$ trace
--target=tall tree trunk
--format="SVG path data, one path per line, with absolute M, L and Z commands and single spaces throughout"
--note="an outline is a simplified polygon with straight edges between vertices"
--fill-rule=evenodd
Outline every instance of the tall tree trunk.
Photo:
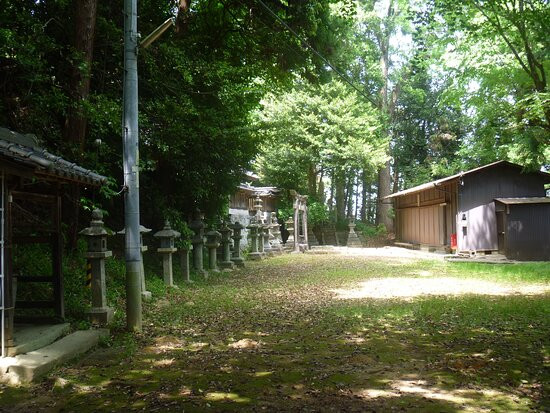
M 317 178 L 316 169 L 314 164 L 310 164 L 308 167 L 308 192 L 311 197 L 316 198 L 317 196 Z
M 73 46 L 78 56 L 73 65 L 71 72 L 69 91 L 71 102 L 65 124 L 64 132 L 66 140 L 74 145 L 74 148 L 78 151 L 77 155 L 81 155 L 84 150 L 87 127 L 87 119 L 84 112 L 84 106 L 89 95 L 94 43 L 95 28 L 98 0 L 78 0 L 74 2 L 74 29 Z
M 335 173 L 335 191 L 336 211 L 336 215 L 337 221 L 345 221 L 345 209 L 346 205 L 345 200 L 345 175 L 340 171 Z
M 323 176 L 324 174 L 322 170 L 319 176 L 319 180 L 318 189 L 317 193 L 318 197 L 320 203 L 324 204 L 325 200 L 325 187 L 323 179 Z
M 76 161 L 81 161 L 85 148 L 87 128 L 87 119 L 83 109 L 89 96 L 93 54 L 94 40 L 98 0 L 75 0 L 74 5 L 74 17 L 73 46 L 78 56 L 74 61 L 70 76 L 69 89 L 70 104 L 64 127 L 64 138 L 72 152 L 71 157 Z M 68 248 L 75 249 L 77 240 L 79 227 L 80 187 L 76 184 L 72 184 L 68 190 L 69 201 L 66 205 L 66 217 L 65 221 L 68 225 L 69 230 L 68 237 Z
M 377 215 L 376 224 L 384 224 L 388 232 L 393 232 L 393 221 L 389 214 L 391 207 L 391 202 L 383 198 L 391 194 L 391 180 L 390 163 L 389 159 L 386 163 L 385 167 L 380 170 L 378 176 L 378 184 Z
M 391 26 L 389 23 L 393 16 L 393 0 L 389 0 L 388 9 L 385 24 L 381 25 L 380 31 L 377 38 L 381 53 L 380 62 L 383 84 L 380 93 L 380 109 L 386 116 L 390 124 L 392 123 L 389 98 L 388 94 L 389 74 L 389 46 L 391 34 Z M 389 214 L 392 205 L 382 198 L 391 194 L 391 167 L 389 159 L 378 172 L 378 198 L 376 220 L 376 224 L 384 224 L 388 232 L 393 232 L 393 220 Z M 391 131 L 388 125 L 384 132 L 390 137 Z M 387 148 L 388 154 L 390 148 Z
M 331 175 L 330 196 L 328 203 L 329 210 L 329 214 L 332 216 L 334 208 L 334 204 L 335 186 L 335 174 L 332 170 Z
M 354 179 L 353 175 L 350 175 L 347 181 L 347 199 L 346 197 L 347 205 L 347 212 L 346 216 L 351 219 L 353 215 L 353 208 L 354 186 Z
M 187 31 L 188 25 L 189 10 L 189 6 L 190 0 L 178 0 L 178 11 L 176 21 L 176 25 L 175 29 L 176 33 L 180 36 L 184 36 Z
M 355 188 L 356 188 L 354 193 L 355 195 L 355 203 L 354 216 L 354 220 L 357 220 L 358 216 L 359 206 L 359 180 L 360 182 L 359 176 L 360 176 L 358 171 L 357 171 L 355 179 Z
M 393 175 L 393 187 L 392 192 L 394 193 L 399 191 L 399 173 L 397 168 L 394 164 Z
M 361 196 L 361 203 L 360 220 L 364 222 L 366 222 L 367 216 L 367 188 L 366 175 L 367 177 L 365 170 L 363 169 L 361 176 L 361 183 L 362 187 Z
M 367 222 L 371 223 L 372 224 L 373 222 L 373 218 L 372 220 L 373 215 L 372 200 L 372 192 L 373 192 L 372 188 L 372 184 L 369 184 L 367 194 L 366 205 L 366 216 Z

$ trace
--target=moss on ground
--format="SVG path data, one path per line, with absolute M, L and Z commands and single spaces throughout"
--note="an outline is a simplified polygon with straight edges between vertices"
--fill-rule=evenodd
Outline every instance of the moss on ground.
M 548 401 L 550 330 L 550 264 L 475 266 L 424 260 L 333 256 L 288 255 L 248 265 L 246 269 L 210 277 L 207 281 L 197 279 L 193 285 L 181 284 L 179 290 L 157 288 L 157 299 L 145 305 L 144 332 L 134 337 L 116 329 L 114 338 L 76 363 L 59 368 L 37 384 L 15 388 L 0 387 L 0 409 L 7 411 L 110 411 L 117 410 L 202 411 L 390 411 L 395 410 L 437 412 L 478 411 L 543 411 L 550 408 Z M 369 295 L 346 298 L 341 291 L 356 291 L 370 280 L 390 280 L 398 288 L 402 279 L 416 279 L 421 293 L 423 282 L 439 278 L 461 281 L 481 280 L 510 288 L 503 293 L 469 291 L 458 294 L 439 294 L 375 298 Z M 531 286 L 529 295 L 520 289 Z

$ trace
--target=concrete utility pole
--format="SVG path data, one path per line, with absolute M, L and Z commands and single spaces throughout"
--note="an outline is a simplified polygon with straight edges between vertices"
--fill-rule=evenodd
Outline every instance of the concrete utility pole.
M 140 331 L 142 327 L 142 313 L 141 278 L 142 258 L 140 240 L 139 178 L 138 96 L 138 85 L 137 62 L 139 34 L 137 30 L 137 0 L 124 0 L 124 47 L 123 128 L 122 132 L 123 142 L 123 160 L 124 182 L 126 190 L 125 195 L 125 248 L 126 270 L 126 296 L 127 328 L 131 331 Z M 158 38 L 162 33 L 175 23 L 175 18 L 169 18 L 142 42 L 141 46 L 145 48 Z
M 131 331 L 140 331 L 142 327 L 142 304 L 140 271 L 142 260 L 140 245 L 139 173 L 138 168 L 139 161 L 138 134 L 138 86 L 137 63 L 138 43 L 139 35 L 137 31 L 137 0 L 124 0 L 124 71 L 123 104 L 124 108 L 123 117 L 123 160 L 124 182 L 126 189 L 124 198 L 125 202 L 125 248 L 126 270 L 126 298 L 127 328 Z

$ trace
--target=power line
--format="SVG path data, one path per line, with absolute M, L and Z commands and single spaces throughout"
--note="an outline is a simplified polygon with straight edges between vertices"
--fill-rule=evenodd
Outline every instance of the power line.
M 366 94 L 349 80 L 349 78 L 339 71 L 333 64 L 314 48 L 301 36 L 289 26 L 270 8 L 261 0 L 257 0 L 259 4 L 263 7 L 282 25 L 304 45 L 308 48 L 322 60 L 326 64 L 337 73 L 338 76 L 354 89 L 361 95 L 366 98 L 369 102 L 376 106 L 377 106 L 376 102 L 372 98 Z
M 284 49 L 291 52 L 299 58 L 301 59 L 304 55 L 304 51 L 296 48 L 287 42 L 280 45 L 285 48 Z M 243 27 L 239 24 L 238 19 L 230 10 L 224 2 L 223 0 L 220 0 L 233 19 L 233 20 L 239 29 L 239 33 L 244 40 L 248 43 L 248 38 L 242 36 L 242 32 L 244 31 Z M 261 18 L 257 14 L 253 14 L 253 18 L 259 22 L 269 30 L 275 32 L 275 28 L 268 24 Z M 247 7 L 247 4 L 241 0 L 237 0 L 242 6 Z

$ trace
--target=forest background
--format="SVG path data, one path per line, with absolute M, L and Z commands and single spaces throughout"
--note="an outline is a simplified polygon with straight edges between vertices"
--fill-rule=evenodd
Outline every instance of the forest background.
M 330 220 L 340 223 L 351 217 L 392 230 L 391 207 L 378 200 L 391 192 L 499 159 L 515 161 L 530 169 L 550 168 L 550 98 L 546 77 L 550 64 L 550 8 L 546 0 L 426 0 L 294 1 L 280 0 L 140 0 L 138 27 L 144 37 L 168 18 L 177 14 L 176 27 L 139 54 L 140 166 L 142 223 L 158 229 L 166 215 L 182 223 L 196 206 L 211 216 L 225 212 L 229 197 L 247 169 L 257 171 L 263 183 L 310 195 L 313 223 Z M 114 228 L 122 227 L 122 155 L 123 1 L 75 0 L 3 0 L 0 11 L 0 125 L 19 132 L 36 134 L 46 149 L 110 177 L 110 184 L 99 192 L 70 187 L 65 198 L 69 241 L 84 222 L 82 210 L 100 206 L 109 213 L 108 224 Z

